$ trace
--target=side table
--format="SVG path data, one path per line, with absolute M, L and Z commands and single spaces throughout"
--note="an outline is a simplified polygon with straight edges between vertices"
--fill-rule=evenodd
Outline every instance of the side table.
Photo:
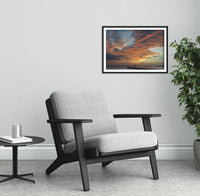
M 29 175 L 33 176 L 33 173 L 22 174 L 18 174 L 18 147 L 21 147 L 26 146 L 32 144 L 36 144 L 41 143 L 45 141 L 45 139 L 41 137 L 31 136 L 25 136 L 31 138 L 32 138 L 32 142 L 25 143 L 11 144 L 6 142 L 0 141 L 0 146 L 11 147 L 12 147 L 12 161 L 13 171 L 11 175 L 0 175 L 0 177 L 8 177 L 0 181 L 0 183 L 16 178 L 22 180 L 30 181 L 31 182 L 35 183 L 35 181 L 30 179 L 24 178 L 24 176 L 29 176 Z

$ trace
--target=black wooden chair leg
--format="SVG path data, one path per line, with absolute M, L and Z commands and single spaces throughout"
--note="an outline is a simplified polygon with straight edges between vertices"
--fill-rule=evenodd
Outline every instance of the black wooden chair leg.
M 105 167 L 111 163 L 113 161 L 108 161 L 106 162 L 102 162 L 102 167 Z
M 89 191 L 90 190 L 89 183 L 88 172 L 87 167 L 87 163 L 86 165 L 85 161 L 79 160 L 79 163 L 81 175 L 83 187 L 84 192 L 85 191 Z
M 150 159 L 151 166 L 153 177 L 154 181 L 155 180 L 159 179 L 159 176 L 157 167 L 157 163 L 155 153 L 155 151 L 152 151 L 149 157 Z
M 73 124 L 75 132 L 74 131 L 75 137 L 77 150 L 79 163 L 81 175 L 83 187 L 84 192 L 85 191 L 89 191 L 90 187 L 89 186 L 89 182 L 87 166 L 85 154 L 84 147 L 83 133 L 82 128 L 82 124 L 80 123 L 76 123 L 78 124 Z
M 60 160 L 62 159 L 57 158 L 46 170 L 46 174 L 49 174 L 56 170 L 57 168 L 63 164 L 64 163 Z

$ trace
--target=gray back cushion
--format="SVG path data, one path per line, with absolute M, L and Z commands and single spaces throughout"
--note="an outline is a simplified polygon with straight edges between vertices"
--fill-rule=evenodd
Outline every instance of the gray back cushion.
M 116 125 L 113 116 L 109 110 L 104 97 L 102 91 L 98 90 L 82 91 L 74 92 L 76 91 L 58 92 L 54 92 L 50 97 L 55 115 L 56 118 L 61 119 L 91 119 L 94 121 L 91 123 L 83 123 L 83 129 L 84 137 L 95 136 L 110 133 L 117 132 Z M 74 140 L 74 133 L 72 124 L 61 124 L 59 128 L 60 137 L 63 144 Z

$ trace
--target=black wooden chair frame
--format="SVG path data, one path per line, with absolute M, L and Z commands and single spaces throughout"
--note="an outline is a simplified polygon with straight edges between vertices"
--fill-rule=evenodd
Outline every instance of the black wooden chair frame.
M 89 191 L 89 182 L 87 166 L 88 164 L 97 163 L 102 163 L 103 168 L 113 161 L 126 159 L 133 158 L 144 157 L 149 156 L 152 170 L 153 178 L 155 180 L 159 178 L 156 159 L 155 150 L 158 149 L 158 145 L 154 147 L 134 150 L 115 152 L 117 153 L 103 154 L 99 154 L 98 148 L 86 150 L 84 150 L 84 139 L 83 134 L 82 123 L 91 123 L 93 119 L 56 119 L 54 113 L 50 99 L 46 99 L 46 104 L 49 117 L 48 123 L 50 123 L 55 144 L 56 151 L 57 153 L 57 157 L 55 161 L 46 169 L 46 174 L 50 174 L 63 164 L 72 162 L 79 161 L 79 164 L 81 173 L 83 188 L 84 191 Z M 72 153 L 65 153 L 63 149 L 62 143 L 60 138 L 58 126 L 62 123 L 71 123 L 73 124 L 76 146 L 76 151 Z M 160 114 L 114 114 L 113 117 L 116 118 L 142 118 L 143 123 L 144 131 L 152 131 L 150 119 L 152 117 L 160 117 Z

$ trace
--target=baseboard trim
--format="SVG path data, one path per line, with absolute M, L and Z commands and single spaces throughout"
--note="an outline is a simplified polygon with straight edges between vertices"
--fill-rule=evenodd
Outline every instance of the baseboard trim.
M 18 150 L 18 159 L 21 160 L 54 160 L 56 157 L 56 153 L 54 145 L 48 144 L 41 144 L 39 145 L 29 146 L 19 147 Z M 0 147 L 0 160 L 11 160 L 12 158 L 12 148 L 10 147 Z
M 158 160 L 193 160 L 193 145 L 178 144 L 161 144 L 158 151 L 157 151 L 156 155 Z
M 193 149 L 192 145 L 178 144 L 161 144 L 160 143 L 159 148 L 156 152 L 157 160 L 192 160 L 193 158 Z M 54 145 L 50 144 L 39 144 L 41 145 L 28 146 L 19 148 L 19 160 L 53 160 L 56 158 L 56 154 Z M 0 147 L 0 160 L 11 160 L 12 158 L 12 151 L 10 147 Z M 143 160 L 146 158 L 142 158 Z

